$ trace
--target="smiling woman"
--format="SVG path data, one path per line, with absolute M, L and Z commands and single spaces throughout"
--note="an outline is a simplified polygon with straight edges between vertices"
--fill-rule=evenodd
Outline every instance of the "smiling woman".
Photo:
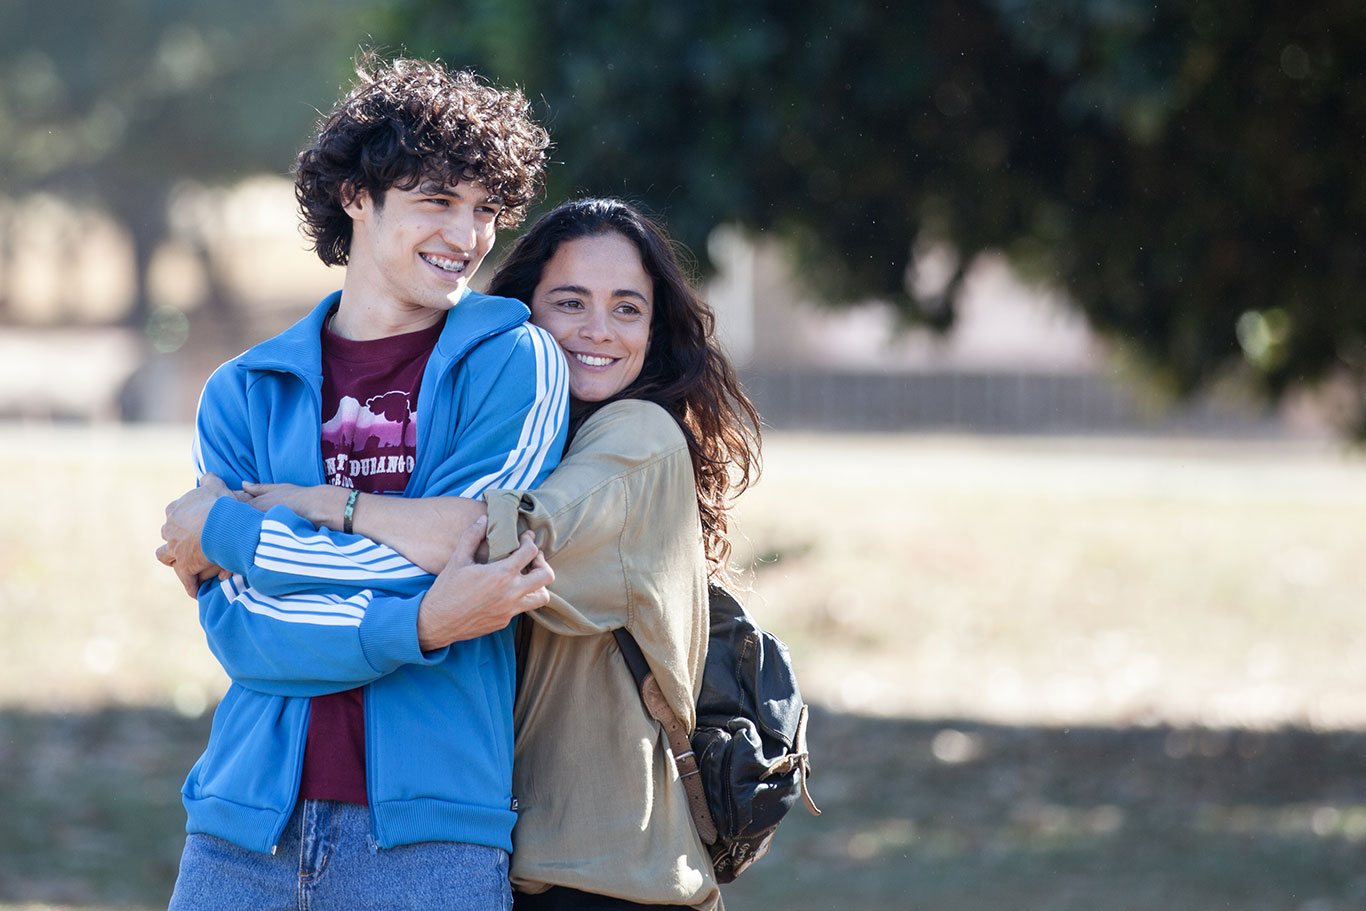
M 543 217 L 518 240 L 493 277 L 488 293 L 533 302 L 533 320 L 556 336 L 571 364 L 571 435 L 602 405 L 624 398 L 647 400 L 664 409 L 679 425 L 687 441 L 697 484 L 697 496 L 709 569 L 721 573 L 731 548 L 726 536 L 729 500 L 743 492 L 758 474 L 757 412 L 740 386 L 733 367 L 715 339 L 715 315 L 690 284 L 670 237 L 660 225 L 620 199 L 590 198 L 565 203 Z M 625 358 L 625 352 L 584 346 L 578 338 L 571 344 L 540 317 L 548 308 L 536 306 L 541 294 L 563 283 L 592 288 L 606 300 L 640 308 L 644 289 L 630 283 L 648 277 L 648 335 L 638 374 L 619 385 L 605 381 L 601 387 L 583 381 L 605 353 Z M 552 264 L 581 277 L 588 273 L 576 260 L 590 250 L 619 281 L 550 278 Z M 579 388 L 573 388 L 572 376 L 579 367 Z M 627 315 L 614 317 L 619 332 Z M 634 260 L 625 248 L 634 247 Z M 637 263 L 645 275 L 634 273 Z
M 653 312 L 653 283 L 634 244 L 616 232 L 565 242 L 548 261 L 531 301 L 532 321 L 551 333 L 567 357 L 571 397 L 582 402 L 601 402 L 619 393 L 640 375 L 650 337 L 650 323 Z

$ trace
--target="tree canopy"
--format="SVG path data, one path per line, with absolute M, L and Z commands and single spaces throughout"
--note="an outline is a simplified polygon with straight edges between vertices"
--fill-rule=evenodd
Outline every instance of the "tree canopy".
M 59 3 L 4 3 L 0 11 L 0 193 L 16 196 L 43 191 L 107 209 L 131 234 L 141 284 L 154 249 L 166 237 L 169 194 L 179 180 L 227 183 L 263 171 L 284 173 L 317 120 L 316 106 L 329 106 L 356 50 L 355 20 L 365 7 L 357 1 L 298 0 L 289 4 L 252 0 L 229 4 L 199 0 L 110 0 L 81 6 L 78 13 Z M 147 317 L 146 287 L 140 287 L 129 320 L 136 325 Z
M 224 182 L 262 170 L 282 172 L 342 83 L 361 43 L 471 66 L 540 100 L 557 146 L 547 200 L 586 193 L 624 195 L 657 212 L 706 265 L 706 237 L 724 223 L 783 239 L 816 297 L 838 307 L 876 298 L 891 303 L 907 324 L 951 325 L 964 271 L 983 250 L 1005 250 L 1024 274 L 1069 294 L 1095 327 L 1176 391 L 1189 392 L 1235 372 L 1274 397 L 1297 385 L 1343 376 L 1355 394 L 1354 429 L 1366 435 L 1366 168 L 1366 7 L 1356 0 L 1328 0 L 1307 6 L 1258 0 L 755 0 L 743 3 L 658 4 L 647 0 L 468 0 L 310 0 L 224 4 L 200 0 L 110 0 L 72 14 L 59 4 L 0 3 L 0 192 L 14 197 L 40 189 L 101 203 L 131 231 L 141 272 L 165 233 L 169 192 L 180 178 Z M 960 267 L 942 288 L 915 281 L 917 251 L 951 249 Z M 144 293 L 132 320 L 147 316 Z
M 1006 250 L 1025 274 L 1067 292 L 1098 330 L 1145 362 L 1170 388 L 1186 393 L 1236 371 L 1274 397 L 1298 384 L 1344 375 L 1366 391 L 1366 168 L 1366 8 L 1354 0 L 1331 0 L 1307 6 L 1259 0 L 847 0 L 755 0 L 741 4 L 659 4 L 641 0 L 439 2 L 403 0 L 394 6 L 380 34 L 390 45 L 480 70 L 544 99 L 557 149 L 549 199 L 583 192 L 628 195 L 666 217 L 674 233 L 704 257 L 706 235 L 718 222 L 771 232 L 787 241 L 816 293 L 837 306 L 876 297 L 892 303 L 908 323 L 951 324 L 962 271 L 984 249 Z M 914 251 L 923 243 L 948 244 L 961 268 L 945 288 L 913 291 Z M 1366 406 L 1357 405 L 1356 429 L 1366 431 Z

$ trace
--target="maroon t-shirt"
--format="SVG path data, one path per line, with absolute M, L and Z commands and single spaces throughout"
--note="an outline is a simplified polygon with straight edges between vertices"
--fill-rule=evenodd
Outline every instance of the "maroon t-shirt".
M 444 325 L 442 321 L 423 331 L 369 341 L 346 340 L 325 328 L 322 334 L 322 409 L 321 452 L 328 483 L 369 493 L 399 494 L 405 490 L 416 453 L 416 415 L 418 394 L 425 365 Z M 366 804 L 364 692 L 359 688 L 312 699 L 299 798 L 335 800 Z

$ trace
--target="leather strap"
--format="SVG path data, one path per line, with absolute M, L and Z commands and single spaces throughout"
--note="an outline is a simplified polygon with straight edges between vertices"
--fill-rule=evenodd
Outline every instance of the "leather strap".
M 820 816 L 821 812 L 810 795 L 807 783 L 810 772 L 809 752 L 806 741 L 806 732 L 809 710 L 804 703 L 800 710 L 792 751 L 768 767 L 760 776 L 761 781 L 775 774 L 786 774 L 795 768 L 797 772 L 801 795 L 806 808 L 812 816 Z
M 650 715 L 663 726 L 673 755 L 674 762 L 684 786 L 692 816 L 699 836 L 704 844 L 711 845 L 717 841 L 718 834 L 703 791 L 697 758 L 692 748 L 683 725 L 669 706 L 653 673 L 649 673 L 641 685 L 642 699 Z

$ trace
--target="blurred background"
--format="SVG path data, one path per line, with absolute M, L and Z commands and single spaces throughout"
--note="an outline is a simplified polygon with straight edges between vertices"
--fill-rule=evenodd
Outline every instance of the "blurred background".
M 764 479 L 740 502 L 737 552 L 750 571 L 752 610 L 790 644 L 811 704 L 819 820 L 794 811 L 767 858 L 726 892 L 731 910 L 782 908 L 1297 909 L 1366 907 L 1366 620 L 1357 608 L 1359 542 L 1366 540 L 1366 472 L 1356 443 L 1366 430 L 1366 9 L 1353 0 L 1299 6 L 1259 0 L 962 0 L 658 4 L 624 0 L 545 2 L 107 0 L 62 5 L 0 0 L 0 470 L 12 479 L 0 504 L 0 794 L 0 909 L 165 907 L 184 835 L 178 792 L 226 683 L 204 645 L 191 603 L 153 557 L 164 504 L 192 485 L 189 426 L 202 382 L 218 363 L 290 324 L 342 280 L 307 251 L 294 210 L 289 166 L 346 84 L 360 47 L 438 59 L 523 88 L 556 141 L 544 207 L 582 193 L 624 195 L 662 217 L 687 250 L 766 426 Z

